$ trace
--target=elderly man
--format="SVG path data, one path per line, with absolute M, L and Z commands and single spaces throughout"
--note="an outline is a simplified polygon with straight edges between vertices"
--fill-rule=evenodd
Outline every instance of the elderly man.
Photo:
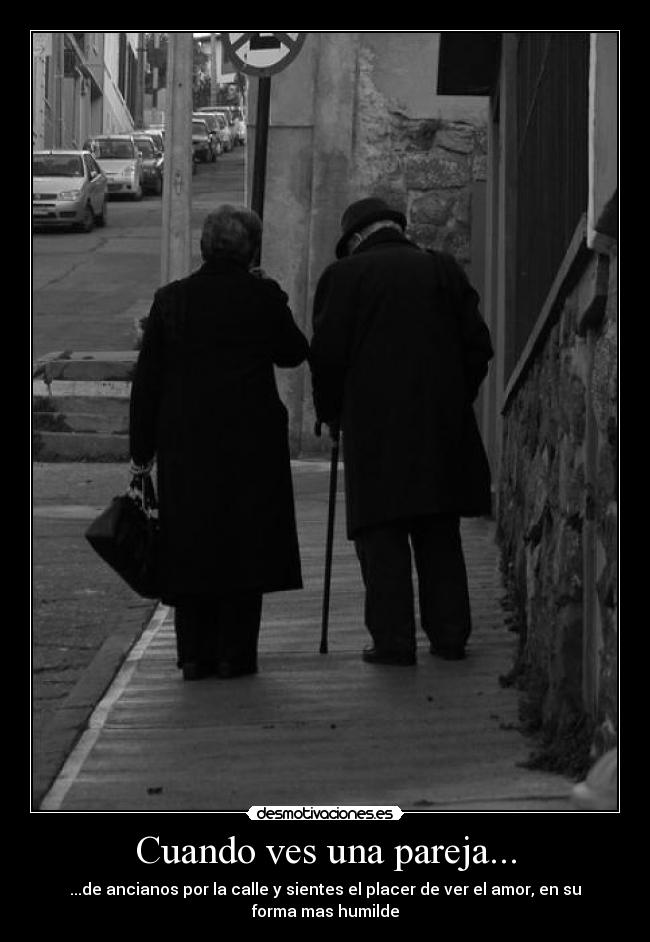
M 257 645 L 263 593 L 302 588 L 289 453 L 287 411 L 278 394 L 273 367 L 295 367 L 308 357 L 308 342 L 295 323 L 280 285 L 250 270 L 260 245 L 261 219 L 245 207 L 224 204 L 206 217 L 201 238 L 202 267 L 188 277 L 158 289 L 147 321 L 132 386 L 130 438 L 134 474 L 145 475 L 156 456 L 162 550 L 163 601 L 174 606 L 179 665 L 187 681 L 209 676 L 232 677 L 257 671 Z
M 422 250 L 405 237 L 406 217 L 377 198 L 366 198 L 351 204 L 342 216 L 342 234 L 336 247 L 337 261 L 324 270 L 315 292 L 311 352 L 314 400 L 318 421 L 329 425 L 331 434 L 343 433 L 348 538 L 354 540 L 365 586 L 365 622 L 374 644 L 363 651 L 363 659 L 371 664 L 408 665 L 416 664 L 416 639 L 411 560 L 412 548 L 418 579 L 420 618 L 432 654 L 447 659 L 463 659 L 472 625 L 466 571 L 459 529 L 459 517 L 491 513 L 490 472 L 472 406 L 493 354 L 488 330 L 478 311 L 478 296 L 452 256 Z

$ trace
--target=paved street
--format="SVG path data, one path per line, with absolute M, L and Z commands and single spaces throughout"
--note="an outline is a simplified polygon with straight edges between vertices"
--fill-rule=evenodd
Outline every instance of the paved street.
M 145 196 L 141 203 L 112 199 L 108 207 L 108 225 L 91 233 L 46 232 L 33 234 L 33 360 L 49 352 L 67 350 L 130 350 L 135 342 L 134 320 L 148 312 L 153 293 L 160 284 L 161 197 Z M 215 164 L 199 164 L 192 181 L 193 266 L 200 264 L 199 239 L 202 222 L 209 209 L 223 201 L 243 203 L 245 148 L 237 148 L 228 154 L 222 154 Z

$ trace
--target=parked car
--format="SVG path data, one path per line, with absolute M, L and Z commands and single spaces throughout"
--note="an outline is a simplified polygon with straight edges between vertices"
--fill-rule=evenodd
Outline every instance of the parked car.
M 150 128 L 145 128 L 137 134 L 143 134 L 151 137 L 154 142 L 156 149 L 162 153 L 165 149 L 164 139 L 165 135 L 164 128 Z
M 155 125 L 144 129 L 140 133 L 150 136 L 153 140 L 159 150 L 164 154 L 165 148 L 165 128 L 161 125 Z M 196 159 L 194 155 L 194 149 L 192 146 L 192 174 L 196 174 Z
M 234 137 L 231 127 L 230 110 L 223 106 L 207 106 L 200 109 L 201 117 L 205 119 L 208 114 L 214 115 L 219 125 L 219 135 L 224 153 L 232 150 L 234 145 Z
M 143 194 L 142 179 L 142 164 L 139 152 L 131 134 L 116 134 L 112 135 L 97 135 L 85 142 L 84 149 L 90 150 L 108 179 L 108 190 L 110 195 L 128 195 L 134 200 L 140 200 Z
M 192 142 L 194 159 L 201 162 L 206 162 L 212 158 L 212 152 L 208 128 L 204 119 L 192 119 Z
M 200 120 L 205 122 L 207 127 L 210 138 L 211 155 L 211 159 L 214 163 L 223 150 L 222 143 L 219 134 L 219 124 L 215 115 L 208 113 L 193 113 L 193 120 Z
M 142 186 L 145 191 L 160 195 L 163 189 L 164 159 L 163 153 L 157 149 L 151 136 L 137 133 L 133 137 L 139 152 L 142 163 Z
M 202 112 L 214 112 L 216 111 L 224 115 L 229 125 L 232 125 L 235 119 L 243 117 L 242 109 L 238 106 L 217 104 L 216 105 L 205 106 L 198 110 Z
M 95 224 L 102 226 L 106 224 L 107 214 L 108 183 L 105 174 L 90 153 L 77 150 L 46 150 L 34 152 L 32 160 L 32 223 L 37 226 L 71 227 L 78 226 L 86 232 L 91 231 Z

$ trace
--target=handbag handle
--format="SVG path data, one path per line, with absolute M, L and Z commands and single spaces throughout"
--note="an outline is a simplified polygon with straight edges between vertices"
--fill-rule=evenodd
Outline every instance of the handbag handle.
M 129 495 L 137 502 L 141 502 L 143 511 L 150 517 L 153 512 L 158 510 L 158 504 L 150 469 L 143 469 L 132 471 L 131 481 L 128 490 Z
M 151 515 L 151 511 L 154 511 L 158 509 L 157 499 L 150 471 L 148 473 L 144 475 L 142 492 L 143 496 L 143 508 L 148 515 Z

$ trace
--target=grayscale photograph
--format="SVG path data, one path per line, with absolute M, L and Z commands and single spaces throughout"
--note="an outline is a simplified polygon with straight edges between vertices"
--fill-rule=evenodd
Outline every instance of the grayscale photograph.
M 30 32 L 32 60 L 31 391 L 31 812 L 243 812 L 263 820 L 423 819 L 422 812 L 620 812 L 618 762 L 618 455 L 619 31 L 446 31 Z M 468 860 L 486 855 L 460 823 Z M 143 864 L 163 853 L 152 837 L 142 846 Z

